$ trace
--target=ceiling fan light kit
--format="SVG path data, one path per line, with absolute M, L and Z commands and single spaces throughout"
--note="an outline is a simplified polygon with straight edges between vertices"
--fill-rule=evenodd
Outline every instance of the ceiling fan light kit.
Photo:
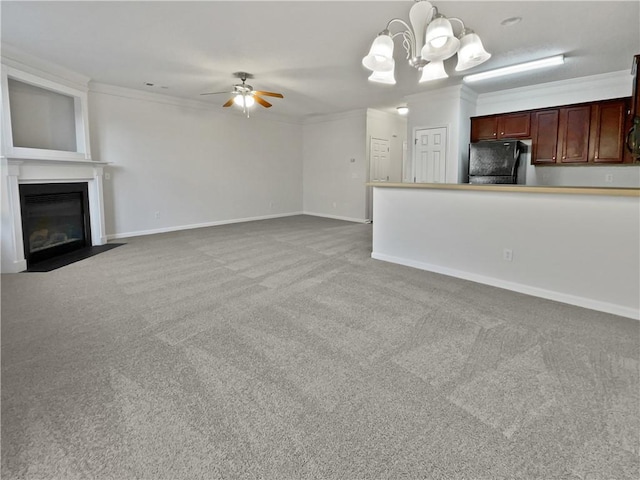
M 410 25 L 402 19 L 396 18 L 390 20 L 374 41 L 368 55 L 363 58 L 362 65 L 374 73 L 369 77 L 370 82 L 391 83 L 389 79 L 393 77 L 395 63 L 393 59 L 393 40 L 398 36 L 402 37 L 402 44 L 406 52 L 409 65 L 421 71 L 420 83 L 447 77 L 443 62 L 457 54 L 458 58 L 456 71 L 465 71 L 486 61 L 492 56 L 485 49 L 478 35 L 466 28 L 462 20 L 454 17 L 448 18 L 443 15 L 427 0 L 416 0 L 409 13 Z M 461 27 L 459 35 L 455 36 L 452 22 L 456 22 Z M 391 27 L 397 24 L 401 26 L 401 30 L 391 34 Z M 423 71 L 429 67 L 427 74 Z
M 233 85 L 233 90 L 229 92 L 213 92 L 203 93 L 200 95 L 213 95 L 226 93 L 230 93 L 233 95 L 222 107 L 229 107 L 235 104 L 242 109 L 249 119 L 249 110 L 257 103 L 266 108 L 270 108 L 272 104 L 265 100 L 262 96 L 268 96 L 278 98 L 284 98 L 283 94 L 273 92 L 254 90 L 252 86 L 246 83 L 247 78 L 253 78 L 253 75 L 245 72 L 236 72 L 233 75 L 241 80 L 242 84 Z

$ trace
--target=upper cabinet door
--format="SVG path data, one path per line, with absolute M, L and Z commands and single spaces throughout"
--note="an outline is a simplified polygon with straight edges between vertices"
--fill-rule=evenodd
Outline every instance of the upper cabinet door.
M 558 144 L 559 163 L 588 163 L 591 107 L 587 104 L 586 106 L 566 107 L 560 109 Z
M 530 112 L 526 112 L 522 113 L 518 113 L 501 115 L 498 118 L 498 139 L 507 139 L 530 138 L 530 134 L 531 116 Z
M 557 159 L 558 138 L 559 116 L 559 109 L 550 109 L 548 110 L 535 111 L 531 114 L 532 128 L 531 126 L 532 148 L 532 164 L 555 164 Z
M 487 116 L 485 117 L 477 117 L 471 119 L 471 142 L 474 142 L 482 140 L 492 140 L 497 139 L 498 125 L 498 116 Z
M 592 105 L 591 128 L 590 159 L 595 163 L 619 163 L 623 161 L 625 132 L 625 122 L 627 111 L 627 102 L 623 99 L 610 102 L 603 102 Z

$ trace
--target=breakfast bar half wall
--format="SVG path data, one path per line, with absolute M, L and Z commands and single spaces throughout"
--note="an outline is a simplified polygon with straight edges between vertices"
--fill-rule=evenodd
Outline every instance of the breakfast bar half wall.
M 372 258 L 413 267 L 621 316 L 640 319 L 640 188 L 543 187 L 508 185 L 492 185 L 372 183 L 373 191 L 373 245 Z

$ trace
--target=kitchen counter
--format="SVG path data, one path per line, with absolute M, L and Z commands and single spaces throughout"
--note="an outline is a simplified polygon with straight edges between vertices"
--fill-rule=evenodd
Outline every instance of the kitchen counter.
M 640 320 L 640 189 L 625 188 L 553 187 L 515 185 L 493 185 L 370 183 L 373 188 L 373 241 L 372 258 L 465 279 L 523 293 Z
M 559 186 L 538 186 L 503 184 L 460 184 L 438 183 L 400 183 L 378 182 L 371 182 L 366 185 L 373 187 L 392 188 L 426 189 L 445 190 L 452 190 L 506 192 L 557 194 L 593 195 L 640 197 L 640 188 L 617 188 L 595 187 Z

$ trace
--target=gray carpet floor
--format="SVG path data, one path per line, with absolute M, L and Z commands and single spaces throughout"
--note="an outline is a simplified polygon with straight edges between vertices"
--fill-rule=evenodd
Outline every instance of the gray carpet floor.
M 639 365 L 640 322 L 370 259 L 372 226 L 301 216 L 127 239 L 126 245 L 49 273 L 26 273 L 2 276 L 2 479 L 480 479 L 636 479 L 640 478 Z

